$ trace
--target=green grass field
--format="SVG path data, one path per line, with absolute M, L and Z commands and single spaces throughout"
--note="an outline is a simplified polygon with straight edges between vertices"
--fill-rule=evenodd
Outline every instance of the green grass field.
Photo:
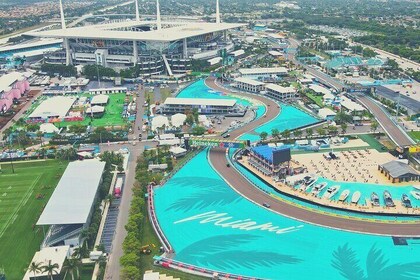
M 40 249 L 40 245 L 43 239 L 43 234 L 41 229 L 34 226 L 48 201 L 63 173 L 68 163 L 55 160 L 48 160 L 46 161 L 30 161 L 14 162 L 15 173 L 13 174 L 10 162 L 4 162 L 0 164 L 1 168 L 0 179 L 0 268 L 4 268 L 7 279 L 22 279 L 25 269 L 29 264 L 35 252 Z M 44 195 L 40 200 L 36 198 L 37 195 Z
M 408 133 L 412 139 L 418 142 L 420 141 L 420 131 L 410 131 L 412 132 L 408 132 Z

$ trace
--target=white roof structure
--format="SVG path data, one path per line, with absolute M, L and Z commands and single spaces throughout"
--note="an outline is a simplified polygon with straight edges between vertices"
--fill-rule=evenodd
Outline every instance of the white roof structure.
M 106 104 L 108 102 L 109 98 L 109 96 L 108 95 L 100 94 L 101 95 L 96 95 L 91 99 L 91 103 L 92 105 L 99 104 Z
M 48 134 L 54 133 L 58 133 L 60 131 L 54 124 L 50 123 L 42 123 L 40 126 L 39 132 L 40 130 L 43 133 L 50 133 Z
M 255 75 L 274 74 L 287 74 L 288 72 L 287 68 L 283 67 L 273 67 L 271 68 L 242 68 L 238 70 L 240 74 L 245 75 Z
M 41 263 L 41 265 L 47 265 L 51 260 L 51 264 L 57 263 L 58 267 L 57 271 L 59 272 L 62 270 L 64 262 L 70 254 L 70 246 L 66 245 L 67 246 L 46 247 L 35 253 L 35 254 L 30 264 L 34 263 Z M 29 271 L 29 267 L 22 280 L 27 280 L 34 279 L 34 273 Z M 48 278 L 48 272 L 40 272 L 42 271 L 36 273 L 36 278 Z
M 186 38 L 198 36 L 220 31 L 246 26 L 246 24 L 224 23 L 190 22 L 162 22 L 162 29 L 152 29 L 149 31 L 136 31 L 136 29 L 142 26 L 156 25 L 156 21 L 138 21 L 132 20 L 130 21 L 113 22 L 106 24 L 98 24 L 80 27 L 76 27 L 64 29 L 57 29 L 34 32 L 36 31 L 28 32 L 29 36 L 49 38 L 54 38 L 103 39 L 126 40 L 167 42 L 180 40 Z
M 106 109 L 102 106 L 97 105 L 90 107 L 86 109 L 86 113 L 88 114 L 95 113 L 103 113 L 105 110 Z
M 332 100 L 335 99 L 336 96 L 334 94 L 330 93 L 327 93 L 322 96 L 323 100 L 330 99 Z
M 265 83 L 252 79 L 243 77 L 239 77 L 233 80 L 236 82 L 241 83 L 242 83 L 254 86 L 261 86 L 265 84 Z
M 171 147 L 169 150 L 169 152 L 173 154 L 174 155 L 179 155 L 185 153 L 186 153 L 187 150 L 181 147 L 173 146 L 175 147 Z
M 160 278 L 160 273 L 158 272 L 145 272 L 144 277 L 143 275 L 143 280 L 159 280 Z
M 39 118 L 60 117 L 64 117 L 66 116 L 76 100 L 74 97 L 60 96 L 52 97 L 47 99 L 40 104 L 29 116 L 29 118 Z
M 269 54 L 276 57 L 281 56 L 282 56 L 282 52 L 281 54 L 280 52 L 271 50 L 271 51 L 268 52 Z
M 173 126 L 178 127 L 182 126 L 186 120 L 186 115 L 184 114 L 178 113 L 171 116 L 171 122 Z
M 230 53 L 232 55 L 236 57 L 244 54 L 246 52 L 242 49 L 241 49 L 234 51 Z
M 155 129 L 160 128 L 164 126 L 169 126 L 169 122 L 167 117 L 163 116 L 157 116 L 152 119 L 152 130 L 157 130 Z
M 1 76 L 0 79 L 0 93 L 2 92 L 6 92 L 12 89 L 11 87 L 15 82 L 23 80 L 31 75 L 32 74 L 28 72 L 26 73 L 16 72 L 12 72 Z
M 315 84 L 311 84 L 308 88 L 319 94 L 331 94 L 331 91 L 330 90 L 326 88 Z
M 291 86 L 289 87 L 285 87 L 275 84 L 270 83 L 265 85 L 266 89 L 269 89 L 273 91 L 286 94 L 289 93 L 295 93 L 296 91 L 296 89 L 295 88 Z
M 363 111 L 366 109 L 363 106 L 347 98 L 342 98 L 341 105 L 342 106 L 346 108 L 348 110 L 352 112 L 354 111 L 358 112 L 359 111 Z
M 120 91 L 122 92 L 127 91 L 127 87 L 112 87 L 108 88 L 101 88 L 91 89 L 90 88 L 89 93 L 94 94 L 102 92 L 115 92 Z
M 208 106 L 223 106 L 230 107 L 235 105 L 237 101 L 233 99 L 215 99 L 193 98 L 177 98 L 167 97 L 164 103 L 166 105 L 177 105 Z
M 217 57 L 209 59 L 206 61 L 211 65 L 217 64 L 218 63 L 222 61 L 222 57 Z
M 321 108 L 320 110 L 319 108 L 318 114 L 322 119 L 326 119 L 328 117 L 332 116 L 336 116 L 336 113 L 332 110 L 328 108 Z
M 70 162 L 41 215 L 36 225 L 57 225 L 80 224 L 85 224 L 90 214 L 105 167 L 105 163 L 94 158 L 89 160 Z
M 29 48 L 46 46 L 55 44 L 59 44 L 63 43 L 63 40 L 57 39 L 42 39 L 37 41 L 28 43 L 23 43 L 11 45 L 0 47 L 0 52 L 11 51 L 19 51 L 20 49 L 24 49 Z

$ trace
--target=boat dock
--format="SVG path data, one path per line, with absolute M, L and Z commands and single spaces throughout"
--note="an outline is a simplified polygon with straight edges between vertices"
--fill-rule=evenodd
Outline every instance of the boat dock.
M 243 156 L 238 162 L 244 167 L 256 175 L 271 186 L 277 191 L 285 195 L 311 203 L 328 207 L 338 209 L 369 214 L 411 216 L 416 215 L 420 215 L 420 208 L 412 207 L 414 208 L 407 208 L 403 206 L 400 200 L 394 199 L 395 207 L 373 206 L 370 204 L 370 200 L 366 200 L 367 205 L 361 205 L 362 199 L 356 204 L 351 202 L 351 200 L 353 193 L 350 193 L 344 202 L 336 200 L 330 200 L 321 195 L 315 196 L 311 194 L 311 190 L 317 183 L 312 184 L 311 188 L 307 189 L 308 192 L 301 190 L 305 188 L 296 188 L 281 182 L 276 182 L 272 177 L 264 175 L 264 174 L 249 164 L 247 156 Z M 334 198 L 338 198 L 345 188 L 341 188 L 339 192 L 334 195 Z M 331 185 L 327 185 L 325 189 L 333 186 Z M 380 193 L 380 200 L 384 199 L 383 198 Z M 339 182 L 333 184 L 339 186 Z

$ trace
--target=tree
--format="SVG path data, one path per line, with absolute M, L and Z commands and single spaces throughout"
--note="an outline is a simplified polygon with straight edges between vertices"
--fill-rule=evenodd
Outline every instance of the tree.
M 322 136 L 325 135 L 325 129 L 321 127 L 317 129 L 317 133 Z
M 338 131 L 338 128 L 335 126 L 328 126 L 327 129 L 329 134 L 332 135 L 336 135 Z
M 291 131 L 287 129 L 285 130 L 281 133 L 281 134 L 283 138 L 288 139 L 290 137 L 291 133 Z
M 47 272 L 51 280 L 54 280 L 53 277 L 54 274 L 58 274 L 58 271 L 59 267 L 58 263 L 53 263 L 51 262 L 53 261 L 49 260 L 48 264 L 41 267 L 43 272 Z
M 188 114 L 186 117 L 186 123 L 191 126 L 194 124 L 195 120 L 194 121 L 194 116 L 192 114 Z
M 293 133 L 294 136 L 298 138 L 300 138 L 302 136 L 303 132 L 300 130 L 295 130 Z
M 74 258 L 81 259 L 88 255 L 88 250 L 84 243 L 83 245 L 79 245 L 79 247 L 76 247 L 73 251 L 72 257 Z M 87 237 L 88 231 L 86 230 L 83 232 L 84 236 L 83 238 Z
M 65 269 L 65 271 L 70 273 L 72 280 L 74 280 L 74 273 L 76 270 L 77 277 L 79 280 L 79 272 L 80 262 L 79 260 L 74 258 L 70 258 L 65 260 L 63 268 Z
M 140 272 L 139 268 L 136 266 L 126 266 L 128 267 L 123 267 L 121 273 L 122 271 L 121 276 L 122 280 L 136 280 L 139 278 Z
M 343 112 L 339 112 L 335 117 L 336 122 L 339 124 L 344 123 L 348 123 L 352 122 L 353 118 L 352 116 L 347 114 Z
M 35 280 L 37 277 L 36 278 L 37 273 L 41 272 L 42 270 L 42 263 L 40 262 L 36 263 L 38 262 L 32 262 L 29 268 L 29 272 L 32 272 L 34 275 Z
M 266 132 L 262 132 L 261 131 L 260 136 L 261 141 L 265 141 L 267 139 L 268 135 L 268 133 Z
M 312 128 L 308 128 L 305 130 L 307 137 L 311 137 L 312 136 L 314 132 Z
M 112 194 L 108 194 L 106 197 L 106 200 L 109 205 L 111 205 L 114 199 L 114 196 Z
M 277 128 L 273 128 L 271 132 L 273 138 L 278 138 L 280 135 L 280 133 L 278 129 Z
M 372 121 L 370 126 L 371 130 L 371 131 L 375 133 L 378 128 L 379 125 L 377 121 Z
M 205 127 L 196 125 L 196 127 L 195 125 L 192 129 L 192 134 L 197 135 L 202 135 L 204 134 L 206 130 Z
M 347 130 L 348 126 L 346 123 L 343 123 L 340 125 L 342 134 L 345 134 Z

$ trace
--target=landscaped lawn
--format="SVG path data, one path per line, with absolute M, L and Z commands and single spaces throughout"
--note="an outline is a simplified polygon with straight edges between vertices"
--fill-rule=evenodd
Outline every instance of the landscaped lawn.
M 119 93 L 115 94 L 109 94 L 109 104 L 105 107 L 105 111 L 104 115 L 100 118 L 94 118 L 92 121 L 92 125 L 96 127 L 107 126 L 117 126 L 126 124 L 127 122 L 122 116 L 124 102 L 126 95 L 123 93 Z M 55 125 L 62 126 L 66 126 L 70 125 L 79 124 L 87 126 L 91 121 L 91 117 L 87 117 L 81 122 L 62 122 Z M 93 97 L 88 94 L 83 96 L 88 96 Z
M 416 141 L 420 141 L 420 131 L 410 131 L 412 132 L 408 132 L 409 136 L 414 140 Z
M 12 163 L 16 172 L 13 174 L 10 162 L 4 162 L 0 163 L 1 168 L 0 179 L 0 268 L 4 268 L 7 279 L 22 279 L 23 276 L 35 252 L 40 249 L 40 245 L 43 239 L 43 233 L 41 228 L 35 227 L 37 221 L 62 175 L 68 163 L 54 160 L 26 161 Z M 36 195 L 41 195 L 44 197 L 37 200 Z
M 307 91 L 306 96 L 310 99 L 320 107 L 324 107 L 323 100 L 322 96 L 314 95 L 310 93 L 309 94 Z

